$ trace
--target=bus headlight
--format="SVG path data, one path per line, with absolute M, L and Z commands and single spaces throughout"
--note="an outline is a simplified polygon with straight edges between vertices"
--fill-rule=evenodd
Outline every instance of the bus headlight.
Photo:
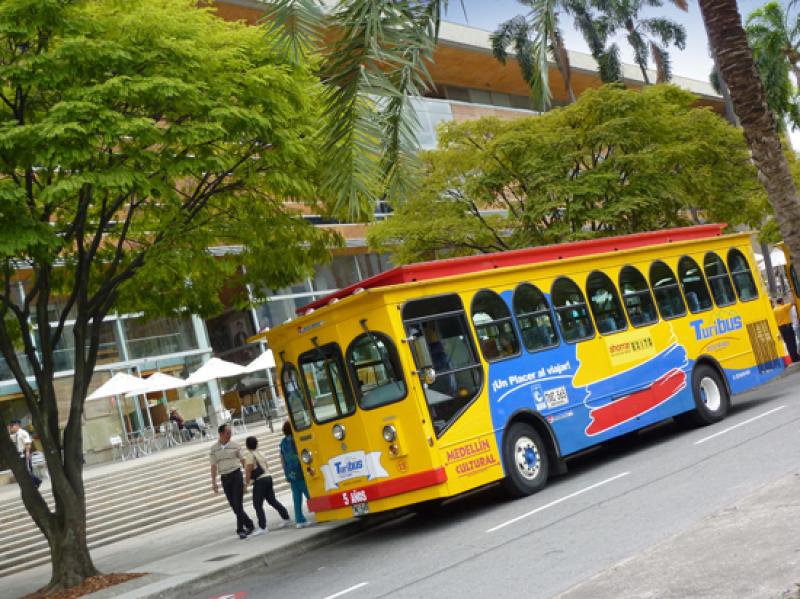
M 339 441 L 343 440 L 345 436 L 345 427 L 340 424 L 335 424 L 332 429 L 332 433 L 335 439 Z
M 386 442 L 391 443 L 396 440 L 397 435 L 397 431 L 394 425 L 387 425 L 383 427 L 382 436 Z
M 310 464 L 313 460 L 313 457 L 311 453 L 308 449 L 303 449 L 301 453 L 301 457 L 302 461 L 306 464 Z

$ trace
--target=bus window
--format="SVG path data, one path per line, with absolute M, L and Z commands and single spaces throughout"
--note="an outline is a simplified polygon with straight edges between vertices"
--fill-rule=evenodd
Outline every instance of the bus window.
M 281 376 L 282 385 L 290 417 L 294 425 L 295 430 L 303 430 L 307 428 L 311 425 L 311 420 L 305 398 L 299 384 L 298 379 L 297 370 L 292 364 L 286 363 L 283 368 Z
M 551 297 L 563 338 L 568 342 L 576 342 L 583 339 L 591 338 L 594 334 L 594 329 L 591 321 L 583 294 L 578 286 L 570 278 L 562 277 L 554 282 L 551 292 Z
M 686 255 L 679 260 L 678 267 L 679 276 L 689 310 L 694 313 L 708 310 L 712 308 L 712 301 L 705 280 L 703 273 L 696 261 Z
M 741 301 L 748 301 L 758 298 L 758 291 L 749 266 L 745 257 L 739 250 L 734 248 L 729 251 L 728 256 L 728 265 L 738 296 Z
M 513 296 L 513 307 L 521 334 L 523 343 L 526 349 L 531 352 L 558 345 L 558 339 L 549 307 L 543 293 L 536 287 L 528 283 L 522 283 L 516 289 Z
M 511 314 L 504 300 L 494 291 L 482 290 L 475 295 L 472 304 L 472 318 L 477 334 L 482 354 L 487 361 L 492 361 L 519 354 L 519 343 L 511 321 Z
M 731 305 L 736 302 L 736 298 L 727 268 L 721 258 L 715 252 L 708 252 L 704 258 L 704 269 L 715 303 L 720 307 Z
M 300 356 L 300 366 L 303 376 L 303 380 L 311 405 L 315 419 L 319 424 L 352 414 L 355 410 L 355 405 L 343 374 L 341 353 L 337 344 L 332 343 L 307 352 Z
M 663 261 L 656 261 L 651 265 L 650 272 L 650 282 L 654 292 L 656 302 L 662 317 L 666 320 L 682 316 L 686 314 L 686 307 L 676 279 L 672 270 Z
M 651 325 L 659 320 L 649 287 L 644 277 L 639 270 L 631 266 L 625 266 L 620 270 L 619 283 L 625 307 L 632 325 L 636 327 Z
M 608 334 L 627 329 L 627 324 L 616 288 L 610 278 L 602 272 L 594 271 L 588 276 L 586 285 L 588 298 L 598 331 L 602 334 Z
M 347 352 L 347 359 L 354 387 L 360 407 L 366 409 L 382 406 L 402 399 L 406 394 L 406 386 L 402 376 L 397 353 L 391 341 L 384 335 L 374 332 L 367 332 L 356 338 L 350 345 Z
M 433 427 L 438 438 L 454 422 L 479 393 L 483 382 L 483 368 L 478 360 L 461 301 L 455 294 L 410 301 L 403 306 L 403 318 L 407 334 L 411 337 L 424 336 L 431 364 L 423 363 L 426 357 L 413 355 L 419 372 L 431 367 L 434 371 L 435 377 L 432 383 L 422 383 Z

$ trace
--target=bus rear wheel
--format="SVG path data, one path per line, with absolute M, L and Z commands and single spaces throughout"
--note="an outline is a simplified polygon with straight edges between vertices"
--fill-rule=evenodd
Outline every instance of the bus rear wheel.
M 547 449 L 538 432 L 532 427 L 526 423 L 518 422 L 511 425 L 505 435 L 503 447 L 503 456 L 506 475 L 504 485 L 508 493 L 513 497 L 521 497 L 537 492 L 545 486 L 549 472 Z
M 721 421 L 726 417 L 730 403 L 729 395 L 726 387 L 717 370 L 706 364 L 702 364 L 694 369 L 692 380 L 692 388 L 695 405 L 694 410 L 682 416 L 690 423 L 699 426 L 705 426 Z

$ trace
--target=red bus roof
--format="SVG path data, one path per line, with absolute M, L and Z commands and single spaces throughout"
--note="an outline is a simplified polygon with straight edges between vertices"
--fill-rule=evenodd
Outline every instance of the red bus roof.
M 396 267 L 348 286 L 297 309 L 297 314 L 303 314 L 312 309 L 318 309 L 335 299 L 343 299 L 359 289 L 367 289 L 438 278 L 499 268 L 538 263 L 649 246 L 721 236 L 726 224 L 701 225 L 566 243 L 426 262 Z

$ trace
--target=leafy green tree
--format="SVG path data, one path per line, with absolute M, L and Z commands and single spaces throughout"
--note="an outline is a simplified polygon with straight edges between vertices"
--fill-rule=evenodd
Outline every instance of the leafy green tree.
M 663 0 L 595 0 L 600 11 L 608 19 L 609 27 L 612 31 L 624 31 L 628 43 L 634 51 L 634 60 L 641 70 L 645 84 L 650 84 L 650 79 L 647 70 L 648 62 L 651 56 L 656 66 L 658 83 L 671 80 L 671 62 L 668 49 L 672 44 L 683 51 L 687 39 L 685 29 L 681 24 L 666 18 L 658 17 L 645 18 L 640 15 L 644 7 L 663 7 Z M 687 0 L 672 0 L 673 4 L 682 10 L 687 11 Z
M 47 591 L 69 587 L 96 573 L 87 545 L 81 424 L 85 399 L 97 358 L 103 317 L 116 308 L 129 307 L 157 314 L 217 311 L 221 286 L 247 282 L 276 288 L 297 279 L 328 254 L 326 248 L 337 239 L 308 225 L 285 209 L 284 199 L 314 198 L 320 87 L 312 68 L 300 60 L 290 61 L 268 49 L 261 30 L 222 21 L 190 0 L 75 0 L 5 0 L 0 6 L 0 354 L 14 374 L 42 443 L 55 501 L 52 509 L 31 482 L 8 437 L 0 434 L 0 452 L 18 479 L 25 507 L 49 542 L 53 572 Z M 68 414 L 60 413 L 54 384 L 55 350 L 67 335 L 74 339 L 74 372 Z M 15 282 L 22 267 L 31 273 L 24 300 L 14 295 Z M 207 249 L 217 244 L 237 248 L 224 259 L 213 259 Z M 35 383 L 25 377 L 29 367 Z
M 491 36 L 493 54 L 500 62 L 505 63 L 509 46 L 513 47 L 519 66 L 525 79 L 529 84 L 534 107 L 541 110 L 549 108 L 552 96 L 549 86 L 549 57 L 552 56 L 561 75 L 570 102 L 575 102 L 575 95 L 571 85 L 571 71 L 568 54 L 558 22 L 559 10 L 572 17 L 576 27 L 582 34 L 599 66 L 599 72 L 602 82 L 613 82 L 622 79 L 617 45 L 606 46 L 608 34 L 607 20 L 602 19 L 594 13 L 592 3 L 588 0 L 519 0 L 520 4 L 530 8 L 528 15 L 519 15 L 500 24 L 498 28 Z
M 797 97 L 797 86 L 800 82 L 800 16 L 795 9 L 793 1 L 784 8 L 777 2 L 769 2 L 762 7 L 752 12 L 747 19 L 745 30 L 765 90 L 768 106 L 777 118 L 777 123 L 780 129 L 784 129 L 788 121 L 793 127 L 800 127 L 800 108 Z M 791 74 L 796 79 L 792 82 Z
M 440 131 L 440 148 L 425 154 L 426 171 L 418 198 L 400 206 L 393 217 L 370 228 L 368 241 L 372 247 L 393 251 L 396 262 L 404 263 L 433 258 L 518 248 L 677 226 L 705 220 L 739 223 L 760 223 L 764 204 L 758 200 L 759 185 L 740 130 L 735 129 L 709 109 L 694 108 L 694 96 L 673 86 L 659 85 L 632 92 L 613 85 L 585 92 L 576 103 L 541 115 L 509 121 L 488 118 L 460 123 L 449 123 Z

